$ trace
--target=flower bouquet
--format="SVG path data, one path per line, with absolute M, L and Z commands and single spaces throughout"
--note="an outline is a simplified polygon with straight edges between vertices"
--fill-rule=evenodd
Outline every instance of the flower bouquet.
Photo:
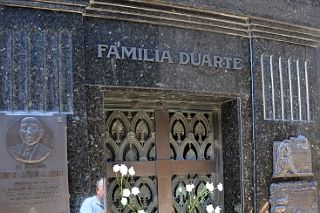
M 187 184 L 186 187 L 186 191 L 188 192 L 189 196 L 188 195 L 189 198 L 187 206 L 187 213 L 191 213 L 195 212 L 195 210 L 199 205 L 204 203 L 209 193 L 213 193 L 213 192 L 216 188 L 218 191 L 222 191 L 223 190 L 223 186 L 220 182 L 216 187 L 211 183 L 207 182 L 205 186 L 197 193 L 197 196 L 193 191 L 194 187 L 195 188 L 194 184 Z M 209 213 L 220 213 L 221 209 L 220 206 L 218 206 L 214 208 L 212 204 L 206 206 L 206 211 Z M 178 191 L 182 192 L 183 189 L 182 188 L 178 188 Z
M 147 206 L 145 206 L 141 200 L 140 195 L 140 189 L 137 187 L 132 187 L 129 183 L 129 178 L 135 176 L 135 171 L 133 167 L 128 168 L 125 164 L 117 164 L 113 166 L 113 171 L 116 177 L 116 183 L 119 191 L 121 208 L 125 209 L 127 207 L 134 213 L 146 213 Z M 199 205 L 204 203 L 207 198 L 209 194 L 214 192 L 214 190 L 223 191 L 223 186 L 220 182 L 216 187 L 211 183 L 207 182 L 205 186 L 197 193 L 193 192 L 195 187 L 194 184 L 187 184 L 185 189 L 188 193 L 187 210 L 186 208 L 187 213 L 192 213 L 196 212 L 196 209 Z M 221 209 L 218 205 L 215 209 L 212 204 L 206 206 L 206 211 L 209 213 L 220 213 Z M 179 187 L 177 192 L 183 193 L 184 189 L 183 187 Z
M 115 173 L 116 177 L 116 181 L 121 198 L 120 202 L 122 206 L 123 209 L 127 207 L 130 208 L 131 212 L 138 213 L 145 213 L 145 210 L 146 206 L 144 206 L 139 195 L 140 191 L 141 190 L 137 187 L 131 187 L 130 184 L 126 184 L 131 176 L 132 178 L 135 174 L 135 171 L 133 167 L 128 168 L 126 165 L 122 164 L 121 165 L 117 164 L 113 166 L 113 172 Z

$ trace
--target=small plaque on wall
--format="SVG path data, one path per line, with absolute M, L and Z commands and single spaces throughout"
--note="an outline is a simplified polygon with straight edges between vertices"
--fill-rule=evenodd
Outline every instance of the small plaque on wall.
M 38 114 L 16 115 L 8 115 L 2 114 L 0 117 L 0 159 L 2 163 L 0 165 L 0 200 L 1 212 L 14 213 L 69 213 L 69 197 L 67 177 L 68 177 L 67 168 L 66 135 L 66 119 L 65 115 L 50 115 Z
M 306 182 L 300 181 L 302 182 L 295 182 L 277 183 L 271 184 L 270 191 L 270 196 L 271 212 L 277 213 L 290 212 L 316 213 L 318 213 L 318 203 L 317 190 L 316 186 L 317 186 L 316 182 Z
M 313 176 L 312 169 L 311 147 L 306 137 L 302 136 L 298 136 L 297 138 L 292 137 L 283 141 L 274 141 L 273 146 L 273 178 L 290 177 L 300 177 Z

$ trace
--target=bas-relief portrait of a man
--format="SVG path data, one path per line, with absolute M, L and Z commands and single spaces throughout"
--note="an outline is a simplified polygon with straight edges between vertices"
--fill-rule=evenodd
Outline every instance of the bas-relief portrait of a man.
M 37 163 L 42 161 L 49 156 L 51 152 L 51 148 L 50 148 L 41 141 L 45 133 L 45 131 L 42 127 L 40 120 L 34 117 L 26 117 L 21 120 L 18 132 L 20 143 L 15 143 L 13 144 L 7 141 L 7 147 L 10 154 L 18 161 L 26 163 Z

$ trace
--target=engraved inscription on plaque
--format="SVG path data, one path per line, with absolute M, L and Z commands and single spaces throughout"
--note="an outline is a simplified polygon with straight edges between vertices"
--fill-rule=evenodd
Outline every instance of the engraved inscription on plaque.
M 273 146 L 273 178 L 286 177 L 298 177 L 313 176 L 312 169 L 311 147 L 306 137 L 302 136 L 298 136 L 297 138 L 292 137 L 289 139 L 282 141 L 274 141 Z
M 270 196 L 271 212 L 276 213 L 292 213 L 299 212 L 308 213 L 318 213 L 318 205 L 317 190 L 316 186 L 317 186 L 316 182 L 288 182 L 284 183 L 277 183 L 271 184 L 270 191 Z
M 0 161 L 4 163 L 0 163 L 0 201 L 1 211 L 9 213 L 39 213 L 43 212 L 50 213 L 69 213 L 67 173 L 66 138 L 66 119 L 64 115 L 54 115 L 50 116 L 38 114 L 36 115 L 6 115 L 2 114 L 0 117 Z

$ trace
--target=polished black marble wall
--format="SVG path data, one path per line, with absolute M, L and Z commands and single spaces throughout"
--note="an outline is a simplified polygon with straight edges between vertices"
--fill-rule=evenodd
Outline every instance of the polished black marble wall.
M 121 90 L 141 90 L 162 92 L 171 91 L 184 95 L 200 93 L 205 96 L 224 97 L 233 101 L 221 102 L 225 189 L 225 212 L 257 212 L 269 200 L 269 187 L 272 182 L 272 142 L 303 134 L 309 139 L 312 149 L 314 180 L 320 182 L 319 167 L 319 105 L 319 54 L 317 48 L 319 44 L 319 35 L 318 31 L 320 4 L 315 1 L 240 1 L 236 3 L 229 1 L 186 1 L 178 0 L 148 1 L 48 1 L 44 2 L 0 0 L 0 87 L 3 92 L 0 95 L 0 111 L 59 112 L 68 114 L 68 163 L 71 212 L 77 212 L 84 198 L 93 193 L 95 181 L 105 173 L 104 167 L 103 144 L 104 134 L 103 91 L 109 88 Z M 98 44 L 102 44 L 164 50 L 170 51 L 175 62 L 179 52 L 189 52 L 227 57 L 235 57 L 242 59 L 242 69 L 238 70 L 174 63 L 159 63 L 133 60 L 97 57 Z M 280 81 L 278 72 L 288 72 L 288 60 L 292 61 L 292 70 L 296 70 L 297 64 L 301 72 L 301 82 L 306 82 L 304 75 L 306 68 L 308 75 L 308 93 L 303 86 L 298 100 L 297 76 L 293 85 L 297 88 L 293 91 L 294 119 L 290 119 L 291 114 L 289 96 L 285 95 L 283 119 L 282 114 Z M 274 73 L 274 104 L 270 90 L 270 72 Z M 151 6 L 159 12 L 157 17 L 152 17 L 147 11 Z M 301 119 L 299 119 L 299 99 L 301 103 Z M 288 82 L 283 80 L 283 86 Z M 136 13 L 129 13 L 129 9 Z

